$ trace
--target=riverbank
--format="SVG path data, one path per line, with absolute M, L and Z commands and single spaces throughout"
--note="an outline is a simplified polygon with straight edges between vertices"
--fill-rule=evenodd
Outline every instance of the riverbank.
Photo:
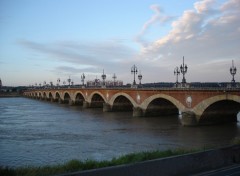
M 240 162 L 240 145 L 233 145 L 235 146 L 230 146 L 222 148 L 198 152 L 171 157 L 146 161 L 133 164 L 124 165 L 113 167 L 91 170 L 89 171 L 77 172 L 69 174 L 63 174 L 60 176 L 102 176 L 100 175 L 109 176 L 152 176 L 156 176 L 179 175 L 195 175 L 199 173 L 203 173 L 207 171 L 216 170 L 224 167 L 235 166 L 239 166 Z M 235 175 L 237 172 L 231 172 Z
M 130 154 L 117 158 L 115 158 L 110 161 L 98 161 L 88 160 L 83 162 L 77 160 L 73 160 L 63 165 L 48 166 L 40 167 L 31 167 L 31 166 L 23 168 L 6 168 L 0 167 L 0 175 L 9 176 L 16 176 L 14 175 L 23 176 L 21 175 L 28 176 L 49 175 L 72 176 L 94 176 L 98 175 L 111 176 L 142 176 L 149 175 L 147 176 L 176 175 L 190 175 L 199 173 L 214 169 L 235 165 L 240 163 L 240 145 L 233 145 L 226 147 L 217 149 L 203 150 L 205 151 L 187 150 L 182 149 L 161 151 L 145 152 Z
M 14 168 L 4 167 L 0 167 L 0 175 L 9 176 L 22 176 L 29 175 L 27 176 L 53 175 L 65 173 L 69 173 L 69 174 L 73 172 L 96 169 L 100 168 L 104 168 L 116 166 L 136 163 L 143 162 L 143 161 L 156 159 L 182 155 L 189 153 L 196 152 L 197 150 L 176 149 L 176 150 L 155 151 L 147 152 L 134 153 L 125 155 L 108 161 L 107 160 L 103 161 L 85 160 L 87 161 L 72 160 L 62 165 L 45 166 L 41 167 L 33 167 L 33 166 Z

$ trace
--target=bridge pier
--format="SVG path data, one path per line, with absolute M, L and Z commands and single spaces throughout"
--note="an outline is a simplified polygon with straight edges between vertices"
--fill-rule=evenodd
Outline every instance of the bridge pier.
M 50 98 L 51 103 L 52 102 L 53 102 L 57 101 L 53 98 Z
M 195 113 L 191 111 L 186 111 L 182 112 L 182 117 L 181 122 L 183 126 L 197 126 L 198 124 L 197 118 Z
M 86 101 L 83 101 L 83 108 L 85 108 L 85 109 L 90 107 L 90 103 Z
M 112 110 L 112 109 L 111 105 L 107 103 L 103 103 L 103 112 L 111 112 Z
M 74 106 L 75 105 L 75 101 L 73 100 L 69 100 L 69 104 L 70 106 Z
M 143 109 L 139 107 L 133 107 L 133 117 L 141 117 L 145 115 L 143 114 L 145 114 Z
M 59 104 L 63 104 L 65 102 L 60 98 L 59 97 L 58 102 Z

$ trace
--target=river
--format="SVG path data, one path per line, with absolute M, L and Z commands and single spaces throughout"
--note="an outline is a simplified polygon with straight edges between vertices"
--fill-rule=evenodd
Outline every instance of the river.
M 240 123 L 212 126 L 190 127 L 183 127 L 180 123 L 178 116 L 138 118 L 132 116 L 131 112 L 102 112 L 102 109 L 83 109 L 78 106 L 71 106 L 55 103 L 24 98 L 0 98 L 0 166 L 6 166 L 15 167 L 31 165 L 35 166 L 39 166 L 63 163 L 72 159 L 86 160 L 87 159 L 102 160 L 109 159 L 129 153 L 143 151 L 172 149 L 177 148 L 191 148 L 218 147 L 228 145 L 235 137 L 240 136 Z

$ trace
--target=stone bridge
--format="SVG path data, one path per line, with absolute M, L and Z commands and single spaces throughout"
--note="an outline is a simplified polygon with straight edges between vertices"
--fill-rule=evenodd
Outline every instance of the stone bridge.
M 207 124 L 231 122 L 237 122 L 237 115 L 240 111 L 240 89 L 209 89 L 183 88 L 153 89 L 113 88 L 112 89 L 106 88 L 62 88 L 58 89 L 37 89 L 25 91 L 24 96 L 28 97 L 62 103 L 67 103 L 70 105 L 80 105 L 84 108 L 103 108 L 103 112 L 118 111 L 133 111 L 133 117 L 150 116 L 162 116 L 167 115 L 180 114 L 180 118 L 183 125 L 188 126 Z

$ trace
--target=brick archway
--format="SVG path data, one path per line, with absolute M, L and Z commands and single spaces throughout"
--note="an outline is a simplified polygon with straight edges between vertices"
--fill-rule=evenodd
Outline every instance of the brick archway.
M 88 98 L 87 98 L 89 103 L 93 102 L 92 101 L 92 97 L 93 99 L 94 94 L 97 94 L 102 97 L 105 103 L 107 102 L 106 98 L 104 96 L 101 92 L 97 91 L 93 91 L 95 92 L 92 92 Z
M 81 91 L 76 91 L 73 96 L 75 102 L 76 100 L 76 98 L 78 94 L 81 94 L 84 99 L 84 101 L 86 101 L 86 97 L 84 93 Z
M 137 107 L 137 103 L 135 102 L 131 96 L 126 93 L 117 93 L 113 95 L 109 101 L 109 105 L 112 106 L 113 106 L 113 104 L 116 98 L 120 96 L 124 96 L 125 97 L 132 103 L 133 107 Z
M 177 107 L 179 111 L 183 111 L 185 108 L 185 106 L 180 102 L 176 99 L 168 95 L 164 94 L 155 94 L 157 95 L 153 95 L 144 100 L 140 106 L 143 110 L 146 110 L 149 104 L 154 100 L 160 98 L 165 99 L 169 101 Z
M 204 100 L 198 104 L 193 108 L 193 110 L 195 113 L 198 119 L 199 121 L 199 119 L 207 108 L 211 105 L 217 102 L 225 100 L 229 100 L 239 103 L 239 112 L 240 110 L 240 97 L 236 95 L 219 95 L 217 96 L 211 97 L 205 100 Z

